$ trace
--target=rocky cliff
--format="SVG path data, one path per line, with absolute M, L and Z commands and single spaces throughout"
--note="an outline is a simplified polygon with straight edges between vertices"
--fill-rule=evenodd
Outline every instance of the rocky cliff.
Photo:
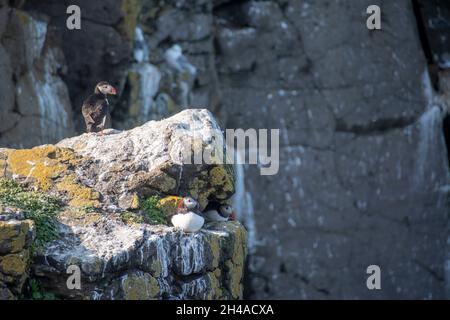
M 29 147 L 44 143 L 54 143 L 71 135 L 72 127 L 81 130 L 80 103 L 98 80 L 106 79 L 119 87 L 121 94 L 113 103 L 113 128 L 128 128 L 175 113 L 186 107 L 208 107 L 226 128 L 281 128 L 281 173 L 272 177 L 262 177 L 255 167 L 237 167 L 235 207 L 249 231 L 250 256 L 246 284 L 248 298 L 415 298 L 444 297 L 448 291 L 448 258 L 448 195 L 449 173 L 446 147 L 442 130 L 444 116 L 436 102 L 436 97 L 449 94 L 429 72 L 421 42 L 413 3 L 431 7 L 444 6 L 443 1 L 380 1 L 383 22 L 382 31 L 369 32 L 366 27 L 366 9 L 372 1 L 336 1 L 280 0 L 271 1 L 195 0 L 138 0 L 134 1 L 40 0 L 39 1 L 0 1 L 0 79 L 1 102 L 0 145 L 11 147 Z M 49 54 L 35 46 L 25 51 L 39 57 L 30 68 L 29 59 L 13 52 L 14 47 L 28 47 L 34 41 L 26 41 L 21 32 L 28 24 L 17 16 L 32 17 L 31 33 L 45 38 L 44 47 L 60 52 L 52 56 L 58 62 L 44 68 L 41 60 Z M 58 110 L 54 104 L 25 103 L 24 98 L 37 100 L 35 92 L 49 92 L 25 84 L 31 71 L 39 79 L 45 75 L 68 86 L 48 95 L 61 106 Z M 442 36 L 445 9 L 437 9 L 436 19 L 425 19 L 436 32 L 430 42 L 439 44 L 439 66 L 445 69 L 449 36 Z M 175 44 L 180 45 L 186 58 L 196 69 L 195 74 L 174 68 L 165 60 L 165 53 Z M 383 271 L 383 291 L 370 291 L 365 287 L 366 267 L 378 263 Z M 70 31 L 65 28 L 66 6 L 77 3 L 82 9 L 82 31 Z M 71 111 L 74 119 L 64 124 Z M 447 119 L 445 131 L 450 132 Z
M 29 288 L 31 296 L 81 299 L 242 299 L 242 279 L 247 247 L 246 231 L 239 222 L 209 223 L 198 233 L 186 234 L 164 224 L 164 212 L 157 210 L 159 205 L 170 211 L 173 196 L 192 196 L 199 199 L 202 208 L 211 200 L 227 201 L 234 192 L 234 173 L 220 164 L 201 165 L 187 164 L 178 157 L 182 149 L 190 144 L 189 137 L 195 132 L 194 142 L 203 149 L 219 147 L 211 135 L 218 126 L 211 114 L 205 110 L 187 110 L 163 121 L 147 123 L 130 131 L 110 130 L 106 136 L 87 134 L 61 141 L 58 145 L 44 145 L 29 149 L 0 149 L 1 168 L 0 203 L 4 206 L 0 215 L 5 221 L 0 221 L 0 289 L 2 299 L 20 296 L 30 266 Z M 66 284 L 69 272 L 74 266 L 81 270 L 81 289 L 70 289 Z M 33 220 L 36 225 L 36 236 L 31 257 L 28 249 L 33 241 Z M 149 199 L 158 199 L 157 206 L 149 207 Z M 160 212 L 162 221 L 154 222 Z

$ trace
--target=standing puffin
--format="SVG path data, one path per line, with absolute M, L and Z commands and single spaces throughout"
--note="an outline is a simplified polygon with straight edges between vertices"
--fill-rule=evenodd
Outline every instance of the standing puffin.
M 117 93 L 116 89 L 106 81 L 101 81 L 96 85 L 94 94 L 90 95 L 83 103 L 82 108 L 82 113 L 85 120 L 87 131 L 88 133 L 92 132 L 96 132 L 100 131 L 100 135 L 102 135 L 106 120 L 107 116 L 109 113 L 109 103 L 107 97 L 108 94 L 112 95 L 116 95 Z
M 180 203 L 177 212 L 171 219 L 171 221 L 175 228 L 180 229 L 185 232 L 196 232 L 200 230 L 204 224 L 204 219 L 198 212 L 199 203 L 190 197 L 185 197 Z

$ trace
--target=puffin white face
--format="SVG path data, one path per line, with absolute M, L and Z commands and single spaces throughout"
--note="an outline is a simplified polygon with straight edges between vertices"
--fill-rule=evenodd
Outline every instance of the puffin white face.
M 226 217 L 230 216 L 232 214 L 233 210 L 232 206 L 228 205 L 222 205 L 219 210 L 220 210 L 221 214 Z
M 198 202 L 192 198 L 190 197 L 186 197 L 183 199 L 184 207 L 190 210 L 194 209 L 198 206 Z
M 105 95 L 109 94 L 114 95 L 118 94 L 117 93 L 116 89 L 111 85 L 107 83 L 103 82 L 101 83 L 99 83 L 96 88 L 98 91 Z

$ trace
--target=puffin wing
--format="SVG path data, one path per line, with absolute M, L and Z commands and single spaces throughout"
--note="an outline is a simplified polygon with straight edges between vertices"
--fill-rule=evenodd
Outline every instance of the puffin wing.
M 91 95 L 83 104 L 82 109 L 82 113 L 87 122 L 95 124 L 97 126 L 103 123 L 104 119 L 108 113 L 109 107 L 108 102 L 102 97 L 98 97 L 95 95 Z
M 92 117 L 92 113 L 94 112 L 95 108 L 95 104 L 93 100 L 90 97 L 84 101 L 82 107 L 82 114 L 85 119 L 86 123 L 93 123 L 95 122 L 93 118 Z
M 217 210 L 209 210 L 205 212 L 204 211 L 203 215 L 206 219 L 208 221 L 228 221 L 228 218 L 221 216 Z

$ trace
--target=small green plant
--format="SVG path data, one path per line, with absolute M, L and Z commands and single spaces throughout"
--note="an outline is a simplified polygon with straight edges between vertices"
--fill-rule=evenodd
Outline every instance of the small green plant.
M 25 296 L 25 299 L 36 300 L 56 300 L 56 298 L 54 294 L 43 290 L 38 280 L 34 279 L 30 279 L 29 282 L 29 297 Z
M 149 198 L 148 198 L 143 201 L 142 200 L 141 208 L 144 212 L 145 216 L 145 219 L 147 223 L 156 225 L 157 224 L 168 224 L 167 218 L 163 211 L 161 209 L 158 204 L 159 200 L 160 200 L 158 196 L 153 196 Z
M 142 216 L 132 212 L 126 211 L 124 213 L 123 211 L 120 215 L 121 220 L 126 224 L 139 224 L 144 222 L 144 218 Z
M 26 218 L 34 221 L 36 226 L 36 239 L 34 245 L 33 251 L 41 247 L 46 243 L 50 241 L 55 240 L 58 236 L 56 220 L 57 215 L 61 209 L 61 205 L 58 199 L 39 192 L 29 191 L 24 190 L 19 184 L 14 181 L 6 179 L 0 179 L 0 204 L 5 205 L 13 206 L 23 211 Z
M 87 206 L 82 206 L 79 208 L 82 212 L 87 213 L 93 213 L 97 211 L 97 208 L 91 205 L 85 205 Z

